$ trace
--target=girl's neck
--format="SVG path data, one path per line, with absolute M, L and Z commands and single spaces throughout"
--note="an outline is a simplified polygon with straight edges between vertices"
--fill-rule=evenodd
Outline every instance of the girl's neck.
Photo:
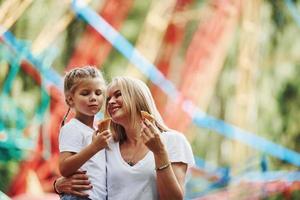
M 94 116 L 75 116 L 75 118 L 84 124 L 88 126 L 93 129 L 94 129 Z

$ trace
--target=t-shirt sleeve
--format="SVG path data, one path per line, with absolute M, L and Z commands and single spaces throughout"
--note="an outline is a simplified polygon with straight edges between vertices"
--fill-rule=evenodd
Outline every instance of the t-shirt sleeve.
M 167 147 L 168 154 L 169 156 L 170 162 L 182 162 L 188 164 L 189 167 L 193 166 L 195 163 L 193 153 L 190 145 L 188 141 L 184 135 L 180 133 L 176 132 L 167 132 L 168 136 L 165 138 Z
M 69 152 L 73 152 L 77 153 L 81 150 L 83 143 L 83 136 L 77 128 L 73 126 L 65 126 L 61 128 L 59 136 L 59 151 L 61 152 L 65 152 L 65 151 Z

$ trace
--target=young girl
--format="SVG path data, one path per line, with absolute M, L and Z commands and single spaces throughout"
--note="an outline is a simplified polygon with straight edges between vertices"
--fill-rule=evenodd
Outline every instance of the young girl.
M 100 133 L 94 129 L 94 118 L 101 108 L 104 100 L 105 81 L 101 73 L 94 67 L 87 66 L 89 67 L 76 68 L 66 74 L 64 81 L 64 90 L 66 103 L 69 107 L 68 113 L 72 108 L 75 113 L 75 118 L 71 119 L 65 126 L 63 121 L 59 137 L 59 147 L 60 151 L 59 166 L 60 171 L 63 176 L 67 177 L 73 174 L 79 169 L 86 171 L 93 188 L 88 191 L 89 198 L 83 198 L 71 195 L 62 195 L 60 199 L 65 200 L 90 199 L 105 199 L 107 195 L 106 188 L 105 152 L 101 150 L 108 146 L 108 141 L 112 134 L 107 130 Z M 65 117 L 66 119 L 68 112 Z

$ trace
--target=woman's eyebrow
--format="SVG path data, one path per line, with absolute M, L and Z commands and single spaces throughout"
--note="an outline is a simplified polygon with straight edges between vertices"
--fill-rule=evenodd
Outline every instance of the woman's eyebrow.
M 116 93 L 120 92 L 120 90 L 116 90 L 116 92 L 115 90 L 113 94 L 117 94 Z
M 109 97 L 106 99 L 111 98 L 111 96 L 115 95 L 119 92 L 121 91 L 119 90 L 114 91 L 111 95 L 106 96 Z

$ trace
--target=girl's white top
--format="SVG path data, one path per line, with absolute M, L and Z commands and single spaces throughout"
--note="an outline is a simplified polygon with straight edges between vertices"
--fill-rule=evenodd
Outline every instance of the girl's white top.
M 60 152 L 71 152 L 78 153 L 84 148 L 91 143 L 93 134 L 95 130 L 89 127 L 78 120 L 74 118 L 66 124 L 61 128 L 59 136 L 59 148 Z M 90 181 L 93 186 L 94 187 L 90 190 L 85 191 L 89 194 L 89 199 L 96 200 L 106 199 L 107 194 L 106 189 L 106 167 L 105 150 L 102 150 L 97 153 L 84 164 L 79 170 L 86 170 Z
M 154 156 L 150 150 L 145 156 L 145 157 L 133 166 L 128 165 L 121 156 L 119 145 L 119 142 L 111 142 L 109 145 L 110 149 L 106 150 L 107 158 L 107 180 L 108 200 L 137 200 L 141 199 L 146 200 L 155 200 L 159 199 L 158 194 L 156 183 L 156 176 Z M 180 133 L 173 131 L 169 131 L 161 134 L 161 138 L 165 145 L 167 150 L 170 162 L 182 162 L 188 164 L 188 166 L 194 165 L 194 159 L 191 147 L 184 135 Z

